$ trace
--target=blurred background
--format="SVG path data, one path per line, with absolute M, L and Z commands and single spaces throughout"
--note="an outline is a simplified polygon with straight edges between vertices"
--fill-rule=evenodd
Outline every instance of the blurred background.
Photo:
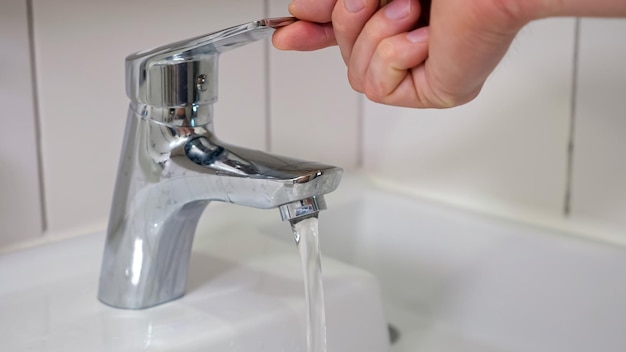
M 626 111 L 626 20 L 558 18 L 534 22 L 524 28 L 478 99 L 462 107 L 446 110 L 410 110 L 371 103 L 350 89 L 341 57 L 335 48 L 309 53 L 278 52 L 265 41 L 224 54 L 220 61 L 219 103 L 215 106 L 216 131 L 220 138 L 235 144 L 341 166 L 349 172 L 362 173 L 391 189 L 479 212 L 626 245 Z M 105 230 L 129 102 L 124 90 L 124 59 L 128 54 L 256 19 L 287 15 L 288 0 L 180 0 L 175 2 L 160 0 L 4 0 L 0 5 L 0 101 L 3 117 L 0 147 L 0 251 Z

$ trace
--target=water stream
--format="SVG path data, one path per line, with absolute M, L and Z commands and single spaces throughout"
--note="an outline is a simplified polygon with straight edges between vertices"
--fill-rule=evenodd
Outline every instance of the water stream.
M 321 262 L 319 245 L 318 216 L 312 216 L 301 220 L 295 219 L 291 221 L 291 225 L 300 254 L 304 277 L 305 295 L 305 299 L 307 303 L 307 352 L 327 352 L 326 337 L 326 327 L 325 308 L 322 277 L 321 272 Z

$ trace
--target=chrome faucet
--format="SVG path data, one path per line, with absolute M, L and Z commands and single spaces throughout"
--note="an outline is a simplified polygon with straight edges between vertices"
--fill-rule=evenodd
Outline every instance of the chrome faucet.
M 268 37 L 276 28 L 293 22 L 292 17 L 257 21 L 132 55 L 126 58 L 126 90 L 131 102 L 108 227 L 99 286 L 99 300 L 111 306 L 130 309 L 148 308 L 180 297 L 184 294 L 193 239 L 197 223 L 209 201 L 220 201 L 258 208 L 278 208 L 283 220 L 296 221 L 300 218 L 314 216 L 325 207 L 323 195 L 338 188 L 342 173 L 340 168 L 273 155 L 230 145 L 219 140 L 213 132 L 213 105 L 217 99 L 217 66 L 219 53 Z

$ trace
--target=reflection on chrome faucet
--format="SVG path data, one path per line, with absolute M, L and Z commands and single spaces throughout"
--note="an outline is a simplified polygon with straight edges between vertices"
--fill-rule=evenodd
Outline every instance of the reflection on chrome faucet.
M 279 208 L 284 220 L 315 214 L 326 207 L 322 196 L 338 188 L 342 172 L 340 168 L 273 155 L 223 143 L 214 135 L 212 105 L 217 99 L 217 64 L 219 53 L 269 36 L 276 27 L 294 20 L 287 18 L 258 21 L 129 56 L 127 60 L 127 93 L 131 99 L 125 136 L 108 228 L 100 279 L 99 300 L 114 307 L 137 309 L 150 307 L 181 297 L 184 293 L 193 238 L 200 215 L 211 200 L 258 208 Z

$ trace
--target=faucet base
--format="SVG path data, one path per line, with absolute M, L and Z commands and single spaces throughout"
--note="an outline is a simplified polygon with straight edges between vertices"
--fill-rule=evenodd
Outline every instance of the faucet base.
M 197 201 L 186 204 L 166 218 L 159 231 L 151 232 L 149 223 L 146 231 L 138 232 L 133 236 L 124 236 L 123 229 L 130 225 L 124 219 L 122 223 L 109 229 L 105 250 L 105 259 L 102 267 L 98 297 L 100 301 L 112 307 L 128 309 L 144 309 L 174 300 L 184 296 L 193 240 L 199 218 L 208 204 L 208 201 Z

